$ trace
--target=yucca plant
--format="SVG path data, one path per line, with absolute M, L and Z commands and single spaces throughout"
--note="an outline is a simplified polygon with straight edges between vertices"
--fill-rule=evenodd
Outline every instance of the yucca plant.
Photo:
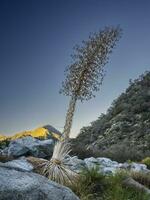
M 70 145 L 68 142 L 64 141 L 58 141 L 55 146 L 54 149 L 52 157 L 49 163 L 48 161 L 45 166 L 43 171 L 43 175 L 44 175 L 49 178 L 49 179 L 57 182 L 64 185 L 70 185 L 75 181 L 77 180 L 78 176 L 78 174 L 70 169 L 67 164 L 66 165 L 65 159 L 69 154 L 71 150 Z
M 49 163 L 45 167 L 43 173 L 51 179 L 56 181 L 60 183 L 64 183 L 71 180 L 70 178 L 72 177 L 72 180 L 77 176 L 76 173 L 71 170 L 68 166 L 64 164 L 65 156 L 67 156 L 70 151 L 70 148 L 67 142 L 69 140 L 73 117 L 77 100 L 83 101 L 84 100 L 88 100 L 94 97 L 94 92 L 99 90 L 103 80 L 105 73 L 104 67 L 108 60 L 108 56 L 112 51 L 115 46 L 121 35 L 121 31 L 120 27 L 106 27 L 105 29 L 91 35 L 90 35 L 88 40 L 82 42 L 82 46 L 78 46 L 78 45 L 74 47 L 75 52 L 72 56 L 73 61 L 71 65 L 66 69 L 66 79 L 62 84 L 62 88 L 60 92 L 66 95 L 71 97 L 68 110 L 67 112 L 65 124 L 62 138 L 63 142 L 58 142 L 55 147 L 53 155 Z

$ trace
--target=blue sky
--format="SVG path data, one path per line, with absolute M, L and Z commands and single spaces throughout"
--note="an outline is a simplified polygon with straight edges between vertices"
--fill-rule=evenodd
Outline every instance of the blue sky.
M 24 130 L 32 129 L 44 125 L 51 124 L 61 131 L 64 125 L 66 111 L 69 102 L 69 98 L 61 95 L 58 92 L 64 77 L 64 68 L 71 63 L 70 54 L 73 52 L 72 47 L 76 44 L 80 44 L 82 40 L 86 40 L 90 32 L 94 32 L 106 26 L 120 24 L 123 30 L 123 36 L 110 58 L 110 60 L 106 67 L 107 73 L 100 91 L 96 94 L 96 98 L 84 103 L 78 103 L 76 110 L 72 131 L 72 136 L 76 135 L 81 127 L 88 125 L 91 121 L 96 120 L 101 113 L 106 111 L 116 97 L 128 87 L 129 78 L 134 79 L 147 70 L 150 70 L 150 1 L 146 0 L 72 0 L 0 0 L 0 92 L 0 133 L 8 135 Z

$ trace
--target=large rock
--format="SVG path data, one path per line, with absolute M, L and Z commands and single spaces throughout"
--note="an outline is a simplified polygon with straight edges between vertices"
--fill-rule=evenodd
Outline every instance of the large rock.
M 78 159 L 78 157 L 76 156 L 72 157 L 68 157 L 66 158 L 66 162 L 72 170 L 73 170 L 78 173 L 82 171 L 85 168 L 89 169 L 96 168 L 100 171 L 99 172 L 103 173 L 104 174 L 114 174 L 119 168 L 119 163 L 118 163 L 107 158 L 96 158 L 92 157 L 84 159 L 85 160 Z
M 29 172 L 33 170 L 34 168 L 32 164 L 30 163 L 23 157 L 23 158 L 18 159 L 10 161 L 3 163 L 0 162 L 0 167 L 5 167 L 11 169 L 15 169 L 21 171 L 25 171 Z
M 80 158 L 79 160 L 77 156 L 73 156 L 73 157 L 68 156 L 65 160 L 65 162 L 70 168 L 71 169 L 76 172 L 79 173 L 82 169 L 86 167 L 86 163 L 82 160 Z
M 90 169 L 96 167 L 100 170 L 99 171 L 103 173 L 104 174 L 113 174 L 117 172 L 119 170 L 123 169 L 132 171 L 141 172 L 149 172 L 149 170 L 148 170 L 146 165 L 138 163 L 133 163 L 135 162 L 129 163 L 119 163 L 115 161 L 110 160 L 112 159 L 102 157 L 96 158 L 91 157 L 89 158 L 84 159 L 85 162 L 88 169 Z
M 32 156 L 44 158 L 49 157 L 52 155 L 54 145 L 54 141 L 52 139 L 46 140 L 42 140 L 36 139 L 32 137 L 28 136 L 29 137 L 25 137 L 11 141 L 8 147 L 8 148 L 3 150 L 3 154 L 10 156 L 17 157 L 27 155 L 32 155 Z
M 99 163 L 97 159 L 93 157 L 88 158 L 84 159 L 84 163 L 85 162 L 88 169 L 95 168 L 97 166 L 99 166 Z
M 99 163 L 101 172 L 105 174 L 113 174 L 117 172 L 119 168 L 119 163 L 115 161 L 110 160 L 112 159 L 101 157 L 97 158 L 97 159 Z
M 146 165 L 138 163 L 119 163 L 108 158 L 100 157 L 96 158 L 92 157 L 84 159 L 85 160 L 78 159 L 78 157 L 76 156 L 72 157 L 68 157 L 66 160 L 66 162 L 70 167 L 72 169 L 78 173 L 79 172 L 83 169 L 86 168 L 91 169 L 93 168 L 97 168 L 99 171 L 100 172 L 106 175 L 110 174 L 114 174 L 119 170 L 123 169 L 128 170 L 140 172 L 150 172 L 150 170 L 148 170 Z
M 46 178 L 40 175 L 30 172 L 24 172 L 18 171 L 14 169 L 10 169 L 6 167 L 1 167 L 0 165 L 0 200 L 51 200 L 79 200 L 79 198 L 69 189 L 54 182 L 50 181 Z
M 95 168 L 97 168 L 99 171 L 100 172 L 104 174 L 112 174 L 116 173 L 116 172 L 119 168 L 119 163 L 108 158 L 102 158 L 104 157 L 95 158 L 92 157 L 84 159 L 85 162 L 88 169 Z
M 137 172 L 145 172 L 148 171 L 146 172 L 150 171 L 150 170 L 148 170 L 146 165 L 144 164 L 142 164 L 133 162 L 131 163 L 120 163 L 119 166 L 120 169 L 126 169 L 131 170 Z

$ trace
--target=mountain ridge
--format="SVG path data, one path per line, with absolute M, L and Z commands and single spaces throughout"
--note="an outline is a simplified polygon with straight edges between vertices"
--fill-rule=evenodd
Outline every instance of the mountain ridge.
M 6 136 L 2 134 L 0 134 L 0 141 L 13 140 L 28 136 L 31 136 L 35 138 L 48 138 L 50 136 L 54 138 L 55 139 L 59 139 L 61 136 L 61 132 L 57 130 L 57 129 L 50 125 L 46 125 L 42 127 L 41 127 L 31 130 L 27 131 L 23 131 L 15 134 L 11 136 Z

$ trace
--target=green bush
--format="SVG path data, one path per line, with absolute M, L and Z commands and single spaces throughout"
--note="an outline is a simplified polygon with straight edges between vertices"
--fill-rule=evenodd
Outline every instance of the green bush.
M 114 176 L 110 176 L 108 179 L 109 186 L 106 192 L 105 191 L 105 196 L 104 200 L 149 200 L 150 198 L 150 196 L 147 195 L 143 192 L 137 191 L 137 190 L 125 187 L 122 183 L 125 178 L 126 178 L 127 174 L 126 174 L 119 173 Z
M 141 149 L 140 151 L 137 146 L 130 145 L 130 143 L 128 142 L 121 143 L 112 145 L 112 146 L 107 149 L 101 150 L 95 150 L 87 149 L 85 145 L 82 145 L 82 143 L 76 144 L 72 142 L 72 150 L 71 155 L 76 155 L 81 159 L 83 159 L 89 157 L 105 157 L 109 158 L 118 162 L 126 162 L 130 160 L 133 161 L 138 161 L 138 163 L 142 159 L 149 155 L 150 155 L 150 151 L 145 151 L 144 153 Z
M 97 168 L 94 168 L 90 170 L 87 169 L 82 171 L 82 172 L 79 179 L 75 184 L 71 186 L 71 188 L 78 197 L 82 200 L 149 200 L 150 198 L 149 196 L 148 196 L 143 192 L 128 188 L 123 185 L 123 180 L 129 176 L 126 172 L 120 172 L 115 175 L 109 176 L 105 176 L 100 173 L 99 172 Z
M 79 180 L 73 185 L 72 184 L 71 188 L 77 195 L 82 200 L 101 200 L 103 199 L 102 196 L 104 189 L 105 191 L 106 185 L 106 181 L 105 176 L 98 172 L 98 168 L 93 168 L 91 169 L 85 169 L 81 172 Z
M 142 160 L 142 163 L 146 165 L 147 165 L 148 169 L 150 169 L 150 157 L 146 157 L 146 158 Z
M 3 149 L 9 145 L 10 141 L 11 140 L 7 139 L 3 141 L 0 141 L 0 149 Z
M 92 151 L 88 150 L 84 147 L 83 148 L 82 144 L 78 145 L 72 145 L 72 150 L 70 154 L 72 156 L 76 155 L 77 156 L 79 157 L 77 158 L 84 159 L 90 157 L 95 157 L 95 155 Z
M 143 157 L 144 155 L 142 151 L 138 151 L 140 150 L 135 146 L 129 146 L 131 145 L 127 142 L 125 143 L 115 144 L 109 148 L 105 150 L 100 152 L 101 156 L 107 157 L 118 162 L 125 162 L 129 160 L 134 161 L 140 161 Z

